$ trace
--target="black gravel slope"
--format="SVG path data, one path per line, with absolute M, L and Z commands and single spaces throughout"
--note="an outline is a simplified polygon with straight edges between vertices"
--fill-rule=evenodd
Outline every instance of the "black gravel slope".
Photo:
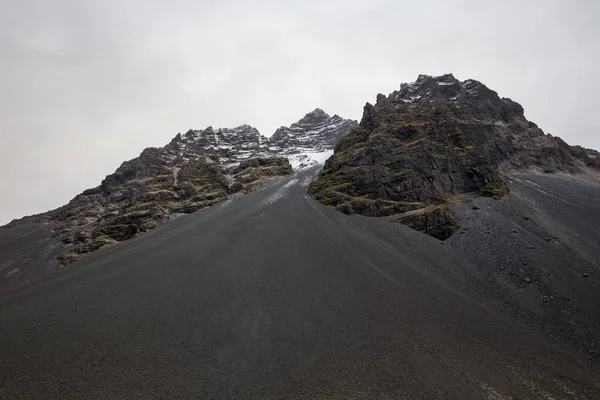
M 348 217 L 308 199 L 305 187 L 317 172 L 313 169 L 287 178 L 245 197 L 172 221 L 140 238 L 102 250 L 51 279 L 5 296 L 0 302 L 0 398 L 113 398 L 308 399 L 495 399 L 522 398 L 591 399 L 600 397 L 600 370 L 596 351 L 599 340 L 591 333 L 598 325 L 598 252 L 600 215 L 598 186 L 566 177 L 515 177 L 509 201 L 480 200 L 458 207 L 463 230 L 444 243 L 399 224 L 357 216 Z

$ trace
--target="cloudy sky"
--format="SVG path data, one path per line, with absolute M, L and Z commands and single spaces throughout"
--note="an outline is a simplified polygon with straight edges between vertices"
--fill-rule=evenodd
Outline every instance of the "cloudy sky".
M 348 118 L 359 119 L 365 102 L 374 100 L 378 92 L 387 94 L 422 74 L 436 75 L 451 72 L 459 79 L 477 78 L 496 91 L 523 104 L 527 116 L 545 130 L 572 143 L 600 149 L 598 98 L 600 91 L 600 2 L 593 0 L 554 1 L 550 0 L 489 1 L 311 0 L 296 1 L 156 0 L 0 0 L 0 223 L 60 206 L 84 189 L 95 186 L 125 160 L 136 157 L 144 147 L 165 145 L 178 131 L 209 126 L 230 128 L 247 122 L 269 136 L 280 125 L 290 125 L 316 106 Z

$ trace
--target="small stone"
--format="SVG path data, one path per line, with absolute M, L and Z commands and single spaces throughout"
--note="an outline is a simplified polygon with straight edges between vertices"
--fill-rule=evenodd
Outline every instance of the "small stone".
M 532 245 L 528 246 L 529 249 L 534 249 L 536 248 Z
M 583 274 L 582 272 L 583 277 L 587 277 L 585 278 L 589 277 L 589 274 L 584 272 Z
M 527 283 L 531 283 L 531 279 L 530 278 L 526 278 L 523 280 Z
M 511 231 L 516 234 L 517 232 L 518 234 L 518 230 L 514 229 Z
M 475 206 L 473 206 L 472 209 L 475 210 L 479 210 L 479 207 Z
M 548 300 L 548 296 L 542 296 L 542 300 L 543 302 L 547 302 Z

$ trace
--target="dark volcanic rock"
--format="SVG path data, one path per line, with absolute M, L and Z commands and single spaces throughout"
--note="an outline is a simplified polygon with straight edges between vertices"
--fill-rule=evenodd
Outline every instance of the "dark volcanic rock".
M 289 127 L 280 127 L 269 139 L 269 148 L 281 155 L 287 157 L 294 168 L 299 169 L 322 163 L 332 154 L 335 146 L 341 138 L 345 136 L 358 125 L 357 121 L 344 119 L 336 115 L 330 116 L 321 109 L 316 109 Z
M 445 240 L 459 229 L 456 219 L 452 211 L 447 206 L 432 206 L 405 213 L 396 220 L 416 230 L 427 234 L 441 240 Z
M 450 74 L 439 77 L 420 76 L 415 83 L 401 85 L 401 89 L 387 96 L 379 94 L 375 105 L 366 104 L 360 125 L 339 142 L 332 157 L 328 159 L 318 178 L 309 188 L 310 194 L 325 204 L 334 206 L 344 212 L 375 216 L 385 216 L 404 213 L 419 209 L 426 210 L 428 206 L 441 206 L 453 202 L 456 194 L 469 194 L 500 198 L 508 192 L 502 175 L 516 170 L 559 171 L 571 173 L 582 172 L 585 168 L 598 166 L 598 152 L 577 147 L 571 147 L 559 138 L 548 135 L 524 117 L 523 108 L 512 100 L 501 97 L 481 83 L 473 80 L 461 82 Z M 438 230 L 429 225 L 425 230 L 437 237 L 447 237 L 446 222 L 443 218 Z M 399 221 L 408 221 L 405 214 Z
M 289 147 L 293 147 L 299 149 L 305 148 L 322 150 L 333 149 L 340 139 L 349 133 L 354 128 L 358 125 L 356 121 L 344 119 L 337 115 L 330 116 L 321 109 L 317 108 L 289 127 L 281 127 L 270 137 L 269 141 L 272 146 L 276 146 L 284 149 Z
M 293 171 L 288 160 L 269 150 L 268 140 L 260 135 L 256 129 L 246 125 L 231 129 L 214 129 L 210 127 L 203 131 L 189 131 L 184 135 L 179 134 L 164 148 L 147 148 L 137 158 L 125 162 L 112 174 L 107 176 L 98 187 L 87 190 L 59 209 L 27 219 L 52 226 L 55 237 L 68 246 L 56 257 L 63 265 L 75 261 L 82 255 L 107 245 L 126 240 L 153 229 L 166 220 L 180 213 L 191 213 L 224 200 L 229 196 L 240 192 L 246 193 L 262 185 L 266 179 L 289 174 Z M 13 221 L 12 225 L 17 225 L 22 221 Z
M 318 109 L 307 114 L 299 121 L 288 128 L 282 127 L 270 138 L 263 137 L 254 127 L 244 125 L 231 129 L 220 129 L 190 130 L 184 134 L 178 134 L 163 148 L 146 148 L 137 158 L 125 162 L 112 174 L 107 176 L 98 187 L 86 190 L 61 208 L 43 214 L 14 221 L 5 228 L 10 229 L 25 223 L 42 224 L 52 231 L 54 237 L 63 248 L 56 258 L 63 264 L 71 263 L 85 254 L 107 245 L 127 240 L 153 229 L 165 221 L 182 213 L 192 213 L 222 201 L 238 193 L 246 194 L 262 186 L 266 180 L 291 174 L 293 170 L 290 161 L 297 167 L 309 166 L 323 161 L 331 153 L 338 140 L 356 126 L 358 122 L 343 119 L 336 115 L 331 117 L 322 110 Z

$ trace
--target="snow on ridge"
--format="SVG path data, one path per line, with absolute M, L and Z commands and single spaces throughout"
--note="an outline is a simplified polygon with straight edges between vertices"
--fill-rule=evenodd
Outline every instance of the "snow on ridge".
M 182 140 L 176 141 L 172 153 L 165 153 L 164 157 L 170 167 L 175 168 L 181 168 L 182 163 L 197 160 L 206 155 L 214 158 L 226 171 L 230 171 L 242 162 L 255 158 L 261 158 L 280 157 L 288 159 L 293 169 L 297 171 L 323 164 L 333 154 L 332 137 L 351 125 L 353 121 L 344 119 L 336 114 L 326 120 L 315 123 L 296 123 L 289 127 L 281 127 L 284 131 L 279 140 L 273 140 L 260 134 L 258 130 L 249 125 L 243 125 L 233 128 L 214 128 L 210 126 L 203 130 L 191 130 L 182 135 Z
M 405 99 L 400 99 L 404 102 L 407 103 L 411 103 L 418 100 L 422 98 L 422 96 L 420 95 L 412 95 L 414 96 L 409 96 L 409 97 Z
M 323 165 L 327 159 L 333 155 L 333 149 L 327 149 L 329 150 L 317 151 L 307 151 L 295 154 L 288 155 L 288 159 L 294 171 L 300 171 L 311 167 L 315 165 Z

